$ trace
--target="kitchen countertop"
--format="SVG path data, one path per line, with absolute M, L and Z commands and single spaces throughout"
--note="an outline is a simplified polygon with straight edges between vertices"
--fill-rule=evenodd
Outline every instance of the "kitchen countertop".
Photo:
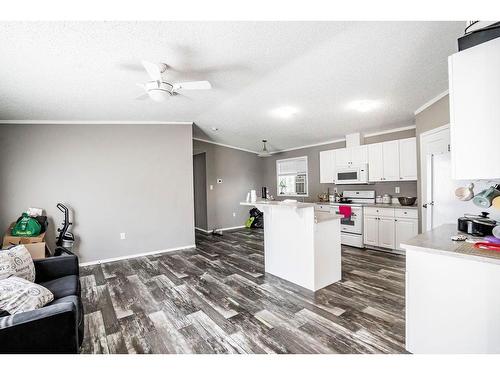
M 364 207 L 371 207 L 390 208 L 411 209 L 418 209 L 418 205 L 408 206 L 404 206 L 398 203 L 388 204 L 380 204 L 372 203 L 374 204 L 366 203 L 362 203 L 358 205 L 360 205 Z M 314 204 L 319 205 L 338 205 L 342 203 L 339 203 L 321 202 L 317 202 Z
M 314 207 L 315 205 L 314 203 L 294 202 L 288 202 L 273 200 L 259 200 L 255 202 L 240 202 L 240 205 L 247 206 L 258 206 L 256 205 L 265 206 L 278 206 L 294 208 L 301 208 Z
M 491 250 L 477 249 L 473 247 L 473 244 L 463 241 L 452 241 L 449 237 L 459 234 L 466 234 L 458 231 L 456 224 L 445 224 L 425 233 L 419 235 L 401 243 L 401 246 L 407 250 L 412 250 L 451 256 L 467 259 L 491 263 L 495 263 L 500 265 L 500 252 Z M 473 236 L 467 235 L 471 239 Z
M 327 213 L 325 212 L 315 212 L 315 222 L 318 223 L 324 222 L 326 221 L 343 219 L 345 215 Z

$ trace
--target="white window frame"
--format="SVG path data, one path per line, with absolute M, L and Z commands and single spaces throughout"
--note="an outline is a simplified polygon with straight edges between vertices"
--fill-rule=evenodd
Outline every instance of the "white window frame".
M 277 185 L 276 196 L 279 197 L 309 197 L 309 190 L 308 186 L 309 182 L 308 167 L 308 157 L 306 156 L 301 156 L 299 157 L 295 157 L 283 159 L 276 160 L 276 173 Z M 306 181 L 305 186 L 306 194 L 288 194 L 284 195 L 280 194 L 280 188 L 279 183 L 280 185 L 279 163 L 285 161 L 289 161 L 291 160 L 305 160 L 306 168 L 305 173 Z

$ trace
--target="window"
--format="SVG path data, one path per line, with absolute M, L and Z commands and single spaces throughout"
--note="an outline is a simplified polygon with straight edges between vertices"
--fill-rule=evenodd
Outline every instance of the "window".
M 308 169 L 307 156 L 302 157 L 278 160 L 276 161 L 277 181 L 277 196 L 299 196 L 308 197 Z

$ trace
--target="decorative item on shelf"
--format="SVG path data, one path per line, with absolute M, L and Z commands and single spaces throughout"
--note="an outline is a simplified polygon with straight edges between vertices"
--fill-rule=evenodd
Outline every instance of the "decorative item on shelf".
M 322 194 L 318 194 L 318 198 L 320 202 L 329 202 L 329 194 L 327 193 L 320 193 Z
M 257 200 L 256 190 L 251 190 L 250 193 L 250 201 L 253 203 L 255 203 Z
M 387 194 L 384 194 L 382 198 L 383 204 L 391 204 L 392 200 L 392 196 L 386 193 Z
M 463 201 L 467 201 L 471 200 L 474 196 L 474 190 L 473 192 L 474 184 L 472 183 L 465 187 L 460 187 L 455 190 L 455 195 L 459 200 Z
M 473 203 L 477 206 L 483 208 L 487 208 L 491 207 L 492 203 L 492 201 L 496 198 L 500 196 L 500 184 L 496 184 L 487 189 L 484 190 L 478 194 L 473 198 Z

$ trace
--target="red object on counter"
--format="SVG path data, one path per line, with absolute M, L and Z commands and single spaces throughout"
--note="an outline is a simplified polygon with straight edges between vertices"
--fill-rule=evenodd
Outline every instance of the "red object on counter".
M 474 247 L 480 249 L 496 251 L 500 252 L 500 244 L 496 243 L 482 242 L 478 242 L 474 244 Z
M 345 218 L 350 218 L 352 214 L 352 208 L 349 206 L 345 206 L 341 205 L 340 207 L 339 205 L 339 213 L 343 215 L 344 215 Z

